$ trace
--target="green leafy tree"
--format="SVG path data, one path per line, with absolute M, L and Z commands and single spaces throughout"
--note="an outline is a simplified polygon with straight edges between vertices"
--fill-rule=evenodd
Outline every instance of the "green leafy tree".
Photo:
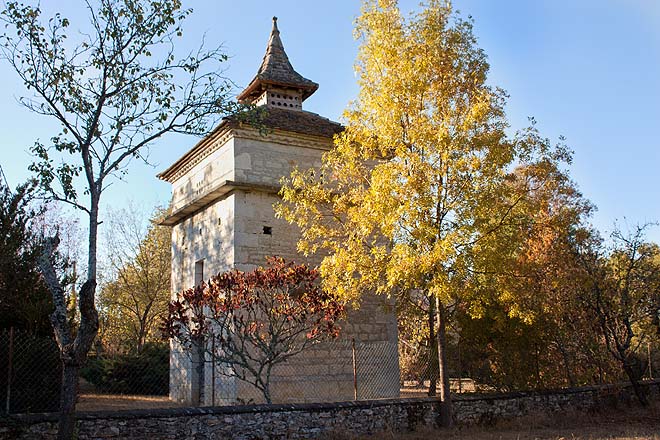
M 63 377 L 59 436 L 63 438 L 72 438 L 78 374 L 97 333 L 98 314 L 94 304 L 97 278 L 97 245 L 101 194 L 112 177 L 125 172 L 130 159 L 146 159 L 149 145 L 166 133 L 205 134 L 219 117 L 235 110 L 235 105 L 228 99 L 231 85 L 222 75 L 221 63 L 227 58 L 219 49 L 207 50 L 202 48 L 179 58 L 173 49 L 182 32 L 181 23 L 192 11 L 182 8 L 181 1 L 98 0 L 86 3 L 89 18 L 88 27 L 78 22 L 76 31 L 70 31 L 70 21 L 58 14 L 43 21 L 39 6 L 8 2 L 1 16 L 8 30 L 1 38 L 0 55 L 24 83 L 28 94 L 19 100 L 26 108 L 60 123 L 61 131 L 54 134 L 48 144 L 36 143 L 32 150 L 37 159 L 31 167 L 44 191 L 54 200 L 73 205 L 87 214 L 89 222 L 87 275 L 79 293 L 80 324 L 74 337 L 68 324 L 64 291 L 55 273 L 50 255 L 56 247 L 58 239 L 48 240 L 40 263 L 42 274 L 52 295 L 55 310 L 51 319 L 63 362 Z
M 570 156 L 563 147 L 554 148 L 532 128 L 511 139 L 506 133 L 505 92 L 487 84 L 488 65 L 485 54 L 476 44 L 471 21 L 460 18 L 445 2 L 431 1 L 408 19 L 403 17 L 394 0 L 366 1 L 356 23 L 356 34 L 361 43 L 356 68 L 361 93 L 345 114 L 346 130 L 336 138 L 334 149 L 324 155 L 321 171 L 297 171 L 284 183 L 278 214 L 302 227 L 299 249 L 307 254 L 323 250 L 328 253 L 320 267 L 325 287 L 353 300 L 365 291 L 391 295 L 421 294 L 431 299 L 431 329 L 435 329 L 444 425 L 452 423 L 446 348 L 447 309 L 461 299 L 472 303 L 472 272 L 478 265 L 479 254 L 507 225 L 529 215 L 529 195 Z M 517 174 L 511 170 L 517 165 L 524 171 Z
M 41 278 L 38 268 L 38 260 L 41 253 L 41 238 L 36 232 L 34 226 L 44 210 L 33 203 L 34 185 L 29 183 L 21 185 L 13 192 L 0 178 L 0 328 L 18 327 L 34 334 L 51 334 L 48 317 L 52 309 L 52 299 Z

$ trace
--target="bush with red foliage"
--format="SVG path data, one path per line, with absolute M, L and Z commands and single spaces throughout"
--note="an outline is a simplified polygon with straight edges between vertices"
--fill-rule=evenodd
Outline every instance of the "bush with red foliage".
M 190 353 L 196 353 L 198 359 L 205 359 L 226 365 L 221 374 L 234 376 L 253 385 L 262 392 L 266 402 L 272 403 L 270 384 L 272 369 L 320 341 L 337 337 L 340 331 L 338 323 L 346 308 L 336 295 L 325 291 L 320 287 L 318 271 L 305 265 L 298 265 L 276 257 L 267 258 L 267 266 L 248 272 L 235 270 L 218 274 L 205 283 L 180 293 L 177 299 L 169 303 L 169 314 L 163 326 L 164 333 L 175 340 Z M 198 376 L 203 381 L 203 362 L 197 362 Z

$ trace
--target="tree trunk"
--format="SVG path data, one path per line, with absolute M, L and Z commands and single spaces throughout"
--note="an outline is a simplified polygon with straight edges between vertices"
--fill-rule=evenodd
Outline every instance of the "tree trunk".
M 438 376 L 438 354 L 436 337 L 435 310 L 435 301 L 433 297 L 429 297 L 428 323 L 429 333 L 429 356 L 427 368 L 427 372 L 429 380 L 428 396 L 436 396 L 436 391 Z
M 87 358 L 87 354 L 93 343 L 98 329 L 98 315 L 94 305 L 94 297 L 96 284 L 94 280 L 88 280 L 83 285 L 80 291 L 79 305 L 81 320 L 76 337 L 71 345 L 60 346 L 61 354 L 63 361 L 63 371 L 60 404 L 60 414 L 58 440 L 68 440 L 73 438 L 73 432 L 75 425 L 75 410 L 78 388 L 78 376 L 80 367 L 84 365 Z M 66 331 L 71 332 L 67 327 Z
M 95 188 L 90 188 L 90 210 L 89 214 L 88 257 L 88 268 L 87 281 L 92 280 L 96 281 L 97 269 L 97 249 L 98 227 L 99 224 L 98 219 L 98 213 L 99 195 L 95 195 Z
M 540 352 L 539 347 L 537 343 L 535 343 L 535 371 L 536 377 L 537 389 L 542 389 L 543 387 L 540 370 Z
M 140 327 L 138 333 L 137 343 L 136 346 L 136 351 L 139 355 L 142 351 L 144 347 L 146 339 L 146 326 L 141 323 L 140 322 Z
M 74 438 L 74 434 L 76 422 L 75 417 L 75 408 L 78 390 L 78 383 L 79 365 L 70 359 L 62 359 L 62 379 L 60 401 L 60 414 L 59 421 L 58 440 L 68 440 Z
M 451 427 L 453 424 L 453 416 L 449 376 L 446 359 L 446 319 L 444 306 L 440 300 L 436 297 L 436 312 L 438 324 L 437 337 L 438 359 L 440 386 L 440 395 L 441 405 L 440 416 L 442 427 Z
M 639 380 L 636 373 L 631 365 L 627 363 L 624 363 L 623 368 L 631 383 L 634 392 L 637 399 L 642 406 L 647 407 L 649 403 L 646 393 L 642 386 L 640 385 Z
M 576 387 L 576 382 L 573 376 L 571 368 L 570 358 L 568 353 L 561 342 L 557 342 L 557 346 L 562 356 L 566 377 L 569 387 Z
M 264 383 L 263 381 L 263 392 L 265 400 L 267 404 L 272 404 L 272 398 L 270 390 L 270 385 L 271 371 L 272 367 L 269 365 L 268 367 L 267 365 L 266 378 Z
M 74 340 L 67 316 L 67 310 L 64 292 L 51 259 L 54 251 L 59 243 L 59 238 L 55 236 L 47 241 L 39 263 L 40 270 L 53 298 L 54 309 L 50 317 L 51 322 L 62 360 L 63 371 L 60 401 L 60 413 L 58 439 L 63 440 L 68 440 L 72 438 L 75 425 L 75 409 L 79 368 L 84 364 L 89 350 L 95 338 L 98 328 L 98 314 L 95 308 L 94 299 L 96 284 L 95 279 L 87 280 L 80 289 L 78 305 L 80 312 L 80 325 Z

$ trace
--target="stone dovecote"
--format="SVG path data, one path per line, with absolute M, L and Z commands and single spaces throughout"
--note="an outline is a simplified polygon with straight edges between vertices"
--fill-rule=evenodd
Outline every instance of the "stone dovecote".
M 296 166 L 302 169 L 320 166 L 322 154 L 333 146 L 333 137 L 343 129 L 340 124 L 303 109 L 303 101 L 318 89 L 318 84 L 305 78 L 294 70 L 284 50 L 276 18 L 273 25 L 264 59 L 257 74 L 237 99 L 261 107 L 261 125 L 267 127 L 266 133 L 236 118 L 226 118 L 214 130 L 158 176 L 172 185 L 171 212 L 162 224 L 172 226 L 172 291 L 176 293 L 219 272 L 235 268 L 246 270 L 265 263 L 265 256 L 281 256 L 289 260 L 316 265 L 320 259 L 305 260 L 295 251 L 299 232 L 295 226 L 274 217 L 273 205 L 278 199 L 280 180 Z M 336 365 L 350 363 L 350 350 L 337 350 L 321 344 L 308 353 L 300 354 L 275 380 L 275 400 L 285 402 L 348 400 L 353 398 L 353 369 L 337 370 Z M 382 312 L 382 299 L 374 297 L 365 299 L 360 310 L 351 312 L 341 336 L 345 342 L 354 338 L 358 343 L 380 344 L 378 354 L 368 360 L 378 377 L 366 392 L 371 397 L 398 397 L 399 371 L 396 345 L 397 332 L 395 315 Z M 207 362 L 203 380 L 198 379 L 193 363 L 199 361 L 182 354 L 174 343 L 171 358 L 171 398 L 186 403 L 219 405 L 259 399 L 258 394 L 240 381 L 221 375 L 216 366 Z M 199 402 L 200 386 L 204 386 L 205 401 Z

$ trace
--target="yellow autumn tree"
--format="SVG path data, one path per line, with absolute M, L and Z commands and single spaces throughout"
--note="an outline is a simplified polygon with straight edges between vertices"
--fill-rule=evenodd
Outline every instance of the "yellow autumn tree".
M 357 303 L 364 292 L 426 299 L 433 320 L 428 321 L 437 340 L 441 399 L 445 402 L 442 423 L 451 425 L 451 405 L 445 352 L 446 308 L 469 291 L 476 257 L 488 243 L 496 243 L 496 234 L 510 223 L 534 218 L 527 195 L 543 184 L 547 175 L 558 172 L 560 162 L 570 157 L 565 149 L 552 147 L 533 127 L 512 138 L 506 134 L 508 123 L 504 111 L 506 92 L 487 83 L 488 64 L 485 53 L 478 47 L 470 20 L 464 20 L 443 1 L 432 0 L 407 18 L 401 13 L 395 0 L 366 0 L 356 23 L 355 36 L 360 42 L 356 71 L 360 88 L 359 95 L 344 114 L 345 131 L 335 139 L 335 147 L 324 155 L 321 170 L 296 170 L 283 182 L 282 201 L 276 208 L 279 215 L 302 228 L 299 250 L 306 254 L 323 252 L 325 256 L 320 267 L 325 287 L 340 292 L 345 299 Z
M 146 343 L 162 341 L 160 327 L 167 314 L 170 297 L 171 257 L 171 232 L 168 227 L 157 225 L 165 212 L 158 208 L 152 213 L 149 222 L 145 222 L 144 212 L 130 204 L 128 208 L 109 214 L 110 231 L 106 239 L 110 278 L 103 284 L 98 297 L 101 324 L 98 337 L 105 349 L 111 352 L 129 351 L 140 354 Z

